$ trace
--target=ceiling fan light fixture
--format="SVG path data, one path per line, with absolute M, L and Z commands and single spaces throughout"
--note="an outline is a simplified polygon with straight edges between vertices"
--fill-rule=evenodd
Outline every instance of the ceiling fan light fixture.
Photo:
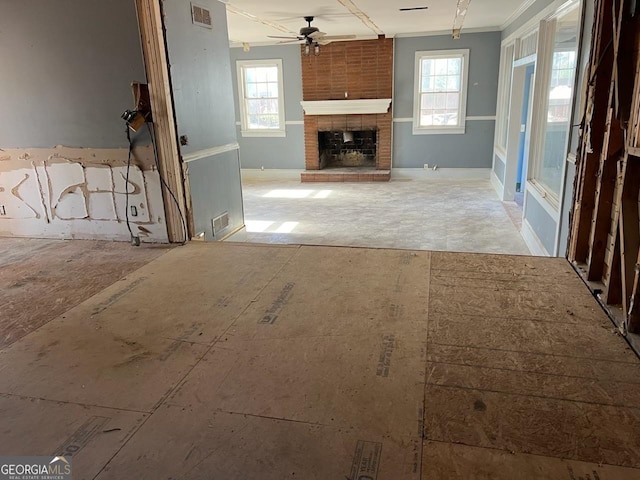
M 309 43 L 306 43 L 304 49 L 304 54 L 305 56 L 309 56 L 310 54 L 310 47 Z
M 314 48 L 314 54 L 315 56 L 319 56 L 320 54 L 320 45 L 317 43 L 315 43 Z

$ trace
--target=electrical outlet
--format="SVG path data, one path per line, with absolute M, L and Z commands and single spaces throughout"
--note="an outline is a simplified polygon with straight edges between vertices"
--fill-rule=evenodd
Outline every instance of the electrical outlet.
M 137 217 L 138 215 L 137 207 L 132 205 L 131 207 L 130 205 L 131 216 L 133 217 Z
M 429 169 L 429 164 L 424 164 L 424 169 L 427 170 Z
M 6 216 L 6 210 L 4 205 L 0 205 L 0 216 Z

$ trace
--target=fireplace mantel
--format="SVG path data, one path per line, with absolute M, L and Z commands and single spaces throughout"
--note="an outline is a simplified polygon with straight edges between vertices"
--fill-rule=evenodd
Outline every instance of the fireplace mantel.
M 340 100 L 314 101 L 302 101 L 300 102 L 306 115 L 345 115 L 379 114 L 383 114 L 388 112 L 391 102 L 391 98 L 385 99 Z

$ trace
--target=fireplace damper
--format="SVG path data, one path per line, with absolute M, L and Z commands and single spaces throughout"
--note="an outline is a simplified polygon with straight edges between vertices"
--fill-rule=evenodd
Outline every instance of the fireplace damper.
M 362 130 L 360 131 L 322 131 L 318 132 L 318 137 L 320 169 L 329 168 L 346 168 L 361 167 L 376 168 L 377 160 L 377 130 Z

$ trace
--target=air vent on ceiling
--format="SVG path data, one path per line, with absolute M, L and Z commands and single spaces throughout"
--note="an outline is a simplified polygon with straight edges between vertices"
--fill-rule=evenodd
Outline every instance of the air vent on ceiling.
M 229 226 L 229 216 L 227 211 L 221 215 L 213 219 L 212 220 L 213 235 L 214 237 L 218 235 Z
M 212 28 L 212 20 L 210 10 L 208 9 L 192 3 L 191 5 L 192 9 L 192 20 L 195 25 L 197 25 L 208 28 Z

